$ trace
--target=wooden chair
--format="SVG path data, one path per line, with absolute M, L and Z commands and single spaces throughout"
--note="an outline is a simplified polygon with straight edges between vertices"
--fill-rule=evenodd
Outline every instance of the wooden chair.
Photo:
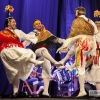
M 31 85 L 27 83 L 29 82 L 25 81 L 24 80 L 22 88 L 22 92 L 24 92 L 27 90 L 24 91 L 24 89 L 28 89 L 28 90 L 32 96 L 33 94 L 32 95 L 33 92 L 31 88 L 32 85 Z

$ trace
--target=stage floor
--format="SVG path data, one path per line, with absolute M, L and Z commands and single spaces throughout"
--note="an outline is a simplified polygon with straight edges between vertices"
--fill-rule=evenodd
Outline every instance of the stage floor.
M 100 100 L 100 98 L 92 98 L 84 97 L 82 98 L 83 97 L 79 98 L 73 98 L 67 97 L 57 98 L 59 97 L 55 98 L 50 97 L 52 98 L 45 98 L 33 97 L 28 98 L 30 97 L 27 98 L 0 98 L 0 100 L 4 99 L 5 100 L 90 100 L 88 99 L 95 100 Z

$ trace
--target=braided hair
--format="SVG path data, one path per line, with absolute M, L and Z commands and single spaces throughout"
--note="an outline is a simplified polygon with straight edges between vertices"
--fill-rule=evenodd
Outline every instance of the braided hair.
M 8 27 L 8 23 L 11 22 L 12 19 L 15 19 L 13 17 L 9 17 L 5 19 L 4 27 L 6 27 L 4 28 Z

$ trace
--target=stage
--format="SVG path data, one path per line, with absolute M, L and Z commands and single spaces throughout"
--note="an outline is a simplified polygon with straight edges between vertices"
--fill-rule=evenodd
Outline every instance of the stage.
M 94 100 L 92 99 L 97 100 L 99 99 L 100 100 L 100 96 L 99 98 L 89 97 L 57 97 L 43 98 L 35 97 L 21 98 L 3 98 L 5 97 L 1 98 L 0 99 L 9 100 L 13 100 L 11 99 L 16 100 L 16 99 L 19 100 L 87 100 L 91 99 Z

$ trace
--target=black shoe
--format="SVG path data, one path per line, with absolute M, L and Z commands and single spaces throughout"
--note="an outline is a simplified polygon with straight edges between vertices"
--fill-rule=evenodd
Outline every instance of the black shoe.
M 28 97 L 28 94 L 24 92 L 18 92 L 16 93 L 10 97 L 14 98 L 21 98 Z
M 48 95 L 43 95 L 43 94 L 38 97 L 43 98 L 50 98 L 50 96 Z
M 54 98 L 62 98 L 62 96 L 56 96 L 52 95 L 49 97 Z

